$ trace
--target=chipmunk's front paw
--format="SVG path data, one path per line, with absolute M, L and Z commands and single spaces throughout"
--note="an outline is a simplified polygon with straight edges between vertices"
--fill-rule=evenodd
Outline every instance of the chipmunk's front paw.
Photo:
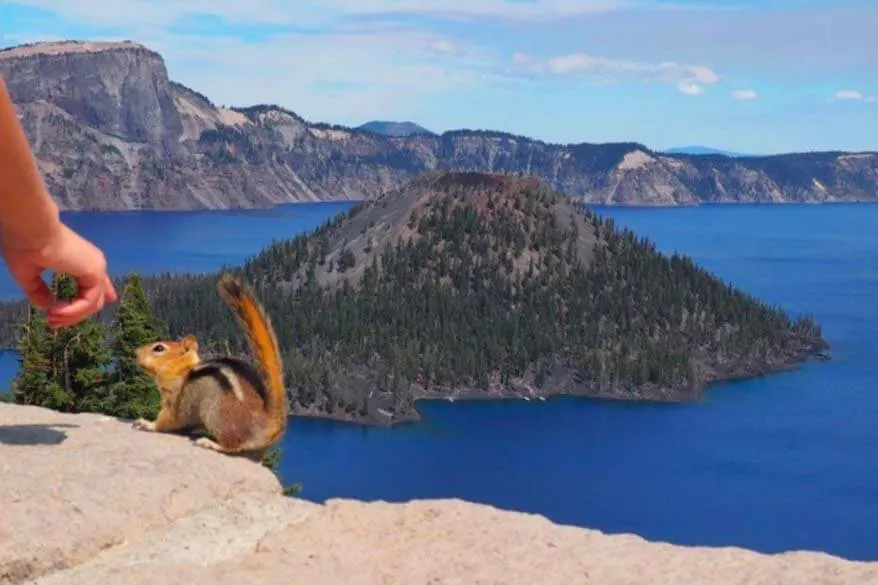
M 143 418 L 139 418 L 133 423 L 133 427 L 138 430 L 153 432 L 156 430 L 156 426 L 154 422 L 147 420 Z
M 201 437 L 195 441 L 195 445 L 203 448 L 219 452 L 223 451 L 222 450 L 219 444 L 207 437 Z

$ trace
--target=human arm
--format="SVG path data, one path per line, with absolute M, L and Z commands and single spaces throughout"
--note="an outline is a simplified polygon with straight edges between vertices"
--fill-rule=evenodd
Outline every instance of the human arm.
M 4 80 L 0 76 L 0 226 L 4 239 L 12 239 L 20 246 L 39 247 L 52 239 L 61 229 L 60 213 L 57 205 L 51 197 L 45 187 L 23 130 L 17 118 L 17 114 Z
M 72 325 L 100 310 L 106 301 L 116 301 L 116 292 L 106 272 L 106 261 L 102 252 L 92 244 L 77 234 L 61 221 L 59 209 L 46 188 L 4 80 L 0 76 L 0 249 L 11 275 L 31 302 L 45 310 L 51 327 Z M 76 281 L 78 286 L 78 296 L 68 303 L 56 303 L 48 287 L 42 278 L 42 272 L 47 269 L 66 273 Z

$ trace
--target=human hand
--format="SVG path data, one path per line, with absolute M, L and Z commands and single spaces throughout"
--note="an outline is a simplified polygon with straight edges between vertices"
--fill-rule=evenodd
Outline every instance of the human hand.
M 58 226 L 40 245 L 23 241 L 15 236 L 4 233 L 0 235 L 0 249 L 12 277 L 33 304 L 46 311 L 49 325 L 53 329 L 74 325 L 89 317 L 102 309 L 106 302 L 116 302 L 117 294 L 107 272 L 107 263 L 102 251 L 61 222 Z M 77 283 L 77 296 L 69 302 L 55 300 L 51 291 L 42 278 L 42 272 L 47 269 L 65 273 Z

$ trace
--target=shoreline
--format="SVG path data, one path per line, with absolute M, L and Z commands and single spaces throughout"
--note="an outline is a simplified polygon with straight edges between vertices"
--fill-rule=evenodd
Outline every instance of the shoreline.
M 180 207 L 145 208 L 98 208 L 76 209 L 66 208 L 61 210 L 63 215 L 89 213 L 116 214 L 130 214 L 153 213 L 161 214 L 174 213 L 190 213 L 221 212 L 238 214 L 244 212 L 254 212 L 275 210 L 279 208 L 311 204 L 356 204 L 369 200 L 365 199 L 319 199 L 315 200 L 305 199 L 304 200 L 288 201 L 266 206 L 259 206 L 201 207 L 194 208 Z
M 637 202 L 624 202 L 582 201 L 576 196 L 568 195 L 575 204 L 589 207 L 613 209 L 672 209 L 706 207 L 756 206 L 761 207 L 788 206 L 801 206 L 878 205 L 878 197 L 866 199 L 864 198 L 802 201 L 798 200 L 748 201 L 731 200 L 723 201 L 704 201 L 669 203 L 641 201 Z M 340 199 L 306 199 L 286 202 L 265 206 L 200 207 L 196 208 L 181 207 L 153 208 L 86 208 L 80 209 L 66 208 L 62 210 L 62 214 L 99 213 L 146 213 L 227 212 L 265 211 L 287 206 L 295 206 L 301 204 L 336 204 L 345 203 L 356 204 L 373 201 L 374 198 Z
M 696 403 L 718 384 L 742 381 L 799 370 L 803 364 L 812 361 L 831 361 L 827 346 L 812 351 L 792 361 L 768 364 L 754 372 L 737 371 L 707 381 L 694 390 L 686 388 L 668 388 L 644 386 L 630 391 L 619 388 L 611 388 L 606 391 L 595 391 L 596 383 L 580 384 L 572 391 L 573 386 L 561 383 L 556 385 L 548 384 L 544 389 L 536 390 L 530 386 L 521 386 L 528 388 L 529 392 L 517 391 L 509 389 L 484 390 L 467 387 L 429 391 L 416 385 L 413 392 L 413 405 L 410 411 L 397 415 L 379 407 L 372 413 L 365 415 L 346 413 L 330 413 L 312 408 L 291 407 L 289 416 L 330 421 L 364 427 L 389 427 L 422 422 L 422 417 L 416 403 L 423 401 L 471 402 L 516 400 L 545 402 L 559 397 L 616 402 L 675 405 Z M 650 389 L 659 392 L 651 394 Z M 387 414 L 375 414 L 382 411 Z
M 752 365 L 740 365 L 722 373 L 711 371 L 702 383 L 695 387 L 664 387 L 652 384 L 645 384 L 635 388 L 612 386 L 601 389 L 599 381 L 575 382 L 576 371 L 570 368 L 556 366 L 544 387 L 538 388 L 527 380 L 515 380 L 503 387 L 495 383 L 487 390 L 468 387 L 426 389 L 418 384 L 412 384 L 412 408 L 397 414 L 388 404 L 393 404 L 393 394 L 382 392 L 369 414 L 363 415 L 356 411 L 352 413 L 344 410 L 332 413 L 312 407 L 303 407 L 291 401 L 287 418 L 309 418 L 366 427 L 389 427 L 422 422 L 422 417 L 416 405 L 421 401 L 493 401 L 516 400 L 544 402 L 559 397 L 634 403 L 675 405 L 696 403 L 718 384 L 748 380 L 798 370 L 806 363 L 812 361 L 831 361 L 830 344 L 821 337 L 809 350 L 778 360 L 768 360 Z M 12 387 L 0 391 L 0 398 L 11 394 Z M 18 352 L 16 348 L 0 348 L 6 351 Z

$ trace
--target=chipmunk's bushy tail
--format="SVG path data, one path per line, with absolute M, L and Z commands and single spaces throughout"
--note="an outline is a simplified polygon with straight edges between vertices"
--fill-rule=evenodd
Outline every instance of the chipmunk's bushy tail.
M 267 396 L 266 407 L 271 424 L 266 433 L 265 441 L 273 444 L 285 430 L 288 416 L 288 405 L 283 375 L 284 370 L 283 363 L 275 333 L 269 317 L 261 305 L 254 297 L 249 287 L 230 274 L 223 274 L 217 284 L 219 296 L 232 310 L 248 341 L 252 355 L 259 369 L 267 387 Z

